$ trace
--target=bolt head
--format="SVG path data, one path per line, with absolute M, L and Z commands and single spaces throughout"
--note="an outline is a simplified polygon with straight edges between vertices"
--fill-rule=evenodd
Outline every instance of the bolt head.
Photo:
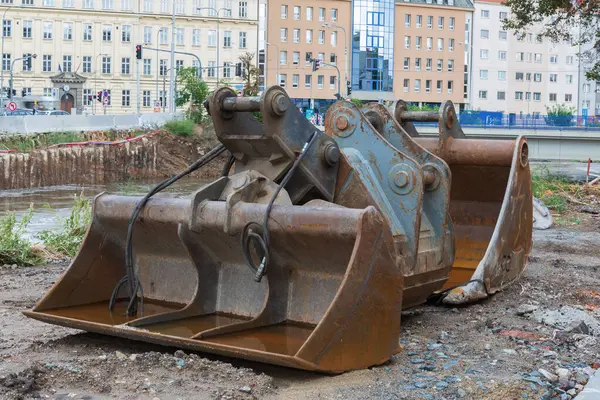
M 397 187 L 402 188 L 403 188 L 408 185 L 409 181 L 409 176 L 407 172 L 403 171 L 399 171 L 394 177 L 394 183 Z
M 276 114 L 280 115 L 284 114 L 287 110 L 289 106 L 289 103 L 286 98 L 283 94 L 278 94 L 273 98 L 272 103 L 272 107 Z
M 339 116 L 336 120 L 336 127 L 338 130 L 342 130 L 342 131 L 348 128 L 349 124 L 349 123 L 348 119 L 344 116 Z
M 336 145 L 332 143 L 328 143 L 325 147 L 323 153 L 324 159 L 326 163 L 330 166 L 332 166 L 339 162 L 340 154 L 339 148 Z

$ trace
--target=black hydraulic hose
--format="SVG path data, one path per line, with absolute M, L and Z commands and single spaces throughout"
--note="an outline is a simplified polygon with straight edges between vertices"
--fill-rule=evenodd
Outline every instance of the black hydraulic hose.
M 303 158 L 317 137 L 317 131 L 310 136 L 310 137 L 303 147 L 300 153 L 296 158 L 292 166 L 276 189 L 267 206 L 262 225 L 256 222 L 250 222 L 246 224 L 242 232 L 241 243 L 243 252 L 247 266 L 255 273 L 254 280 L 259 283 L 267 272 L 267 268 L 270 260 L 270 241 L 268 227 L 268 221 L 270 213 L 276 199 L 281 191 L 287 184 L 294 174 Z M 251 255 L 250 246 L 252 243 L 256 250 L 260 249 L 260 254 L 257 250 L 257 253 L 261 259 L 261 264 L 257 267 Z
M 125 255 L 125 270 L 126 274 L 117 284 L 114 289 L 109 302 L 109 309 L 112 313 L 119 291 L 124 284 L 128 284 L 129 294 L 129 302 L 126 311 L 126 316 L 133 316 L 137 315 L 138 301 L 138 291 L 140 294 L 141 315 L 143 315 L 144 298 L 143 297 L 143 290 L 133 266 L 133 245 L 132 241 L 134 225 L 142 210 L 152 196 L 165 189 L 185 176 L 188 175 L 212 161 L 224 152 L 226 149 L 224 145 L 220 144 L 212 149 L 205 155 L 190 165 L 183 171 L 176 175 L 158 184 L 139 201 L 134 210 L 129 221 L 126 238 Z

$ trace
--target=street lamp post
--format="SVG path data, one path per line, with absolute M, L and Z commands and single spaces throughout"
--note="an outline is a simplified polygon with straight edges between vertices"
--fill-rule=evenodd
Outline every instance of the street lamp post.
M 279 85 L 280 83 L 280 77 L 279 68 L 280 62 L 277 58 L 276 61 L 276 83 L 274 84 Z M 266 45 L 275 47 L 277 51 L 277 55 L 280 52 L 278 46 L 269 42 L 266 42 Z M 267 61 L 267 66 L 268 64 L 268 59 Z
M 227 8 L 222 8 L 216 9 L 212 7 L 201 7 L 196 9 L 199 11 L 204 10 L 210 10 L 216 13 L 216 18 L 217 24 L 216 53 L 216 59 L 217 64 L 216 73 L 216 77 L 217 83 L 216 82 L 217 89 L 219 86 L 219 78 L 220 56 L 220 50 L 219 46 L 220 34 L 220 12 L 224 10 L 231 12 L 231 9 Z
M 35 59 L 37 58 L 37 54 L 27 56 L 18 58 L 12 61 L 10 68 L 10 74 L 9 93 L 9 97 L 12 97 L 13 85 L 14 80 L 12 79 L 14 78 L 13 73 L 13 69 L 14 65 L 17 61 L 29 59 Z
M 159 48 L 159 36 L 163 31 L 164 28 L 160 28 L 157 32 L 157 36 L 156 45 L 157 46 L 156 53 L 156 62 L 157 66 L 156 73 L 156 101 L 159 101 L 160 96 L 159 93 L 159 74 L 160 68 L 159 51 L 158 46 Z
M 171 114 L 175 113 L 175 102 L 174 98 L 175 94 L 174 92 L 175 88 L 175 73 L 174 69 L 175 61 L 175 37 L 176 39 L 175 30 L 175 10 L 176 0 L 173 0 L 172 5 L 172 16 L 171 49 L 171 62 L 170 85 L 170 93 L 169 110 Z
M 332 25 L 328 23 L 323 23 L 322 26 L 326 28 L 340 29 L 343 31 L 344 39 L 344 46 L 345 64 L 344 68 L 346 84 L 347 86 L 348 76 L 348 55 L 347 40 L 347 36 L 345 28 L 339 25 Z M 346 96 L 347 94 L 347 88 L 346 90 Z
M 5 40 L 4 29 L 6 13 L 15 6 L 14 5 L 6 8 L 3 14 L 2 19 L 2 28 L 1 47 L 2 67 L 0 73 L 0 90 L 2 91 L 1 95 L 0 104 L 0 108 L 4 109 L 4 97 L 5 99 L 4 90 L 4 46 Z

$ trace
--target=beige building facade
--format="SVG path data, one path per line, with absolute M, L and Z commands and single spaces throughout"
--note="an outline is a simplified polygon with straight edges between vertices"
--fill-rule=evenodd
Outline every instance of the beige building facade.
M 14 0 L 15 4 L 0 4 L 0 13 L 5 13 L 3 66 L 4 70 L 4 87 L 8 87 L 11 65 L 14 73 L 13 87 L 18 95 L 59 95 L 62 107 L 77 112 L 104 113 L 102 104 L 93 99 L 98 91 L 105 90 L 110 91 L 109 113 L 136 113 L 138 98 L 143 112 L 152 112 L 157 102 L 166 104 L 169 87 L 172 12 L 175 11 L 175 51 L 196 55 L 200 60 L 190 55 L 176 54 L 175 68 L 193 66 L 202 68 L 202 76 L 212 87 L 216 86 L 217 80 L 235 86 L 242 83 L 235 75 L 235 66 L 240 55 L 248 52 L 257 54 L 258 29 L 258 0 L 233 1 L 228 0 Z M 139 96 L 137 92 L 137 64 L 135 46 L 143 45 L 139 69 L 141 86 Z M 30 68 L 19 58 L 37 54 Z
M 269 0 L 267 11 L 266 60 L 266 86 L 281 84 L 292 98 L 334 99 L 338 89 L 338 81 L 343 95 L 346 89 L 345 84 L 349 66 L 349 55 L 347 47 L 350 42 L 351 24 L 350 25 L 351 0 L 326 0 L 322 1 L 312 0 Z M 321 60 L 322 63 L 318 70 L 313 72 L 312 58 Z

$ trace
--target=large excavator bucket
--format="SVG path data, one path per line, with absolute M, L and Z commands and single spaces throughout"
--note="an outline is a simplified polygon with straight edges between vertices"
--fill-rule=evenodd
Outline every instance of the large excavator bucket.
M 109 308 L 110 297 L 124 275 L 126 240 L 130 217 L 141 198 L 102 194 L 95 199 L 92 223 L 79 253 L 63 276 L 27 315 L 45 322 L 104 334 L 309 370 L 337 372 L 367 367 L 385 362 L 398 348 L 404 277 L 401 271 L 408 268 L 406 258 L 398 261 L 388 220 L 379 209 L 370 205 L 347 207 L 333 203 L 341 154 L 336 142 L 319 131 L 302 116 L 281 87 L 271 87 L 259 98 L 239 98 L 228 88 L 219 89 L 210 99 L 208 106 L 219 139 L 235 158 L 234 172 L 199 189 L 190 199 L 150 198 L 133 227 L 134 268 L 139 290 L 137 313 L 126 313 L 135 297 L 123 290 L 117 295 L 113 310 Z M 242 239 L 249 223 L 260 224 L 267 215 L 268 251 L 249 251 Z M 263 260 L 264 270 L 248 268 L 248 258 Z M 251 113 L 262 112 L 262 125 Z M 282 190 L 279 185 L 291 176 Z
M 453 223 L 456 249 L 453 266 L 445 288 L 452 288 L 442 300 L 449 304 L 462 304 L 482 299 L 504 288 L 519 278 L 523 272 L 532 246 L 532 223 L 533 213 L 531 176 L 528 158 L 528 147 L 526 139 L 521 136 L 514 140 L 495 140 L 469 139 L 464 135 L 451 102 L 444 102 L 438 112 L 410 112 L 403 101 L 397 101 L 392 111 L 397 122 L 419 144 L 449 164 L 452 176 L 449 213 Z M 439 122 L 439 138 L 419 136 L 413 122 Z

